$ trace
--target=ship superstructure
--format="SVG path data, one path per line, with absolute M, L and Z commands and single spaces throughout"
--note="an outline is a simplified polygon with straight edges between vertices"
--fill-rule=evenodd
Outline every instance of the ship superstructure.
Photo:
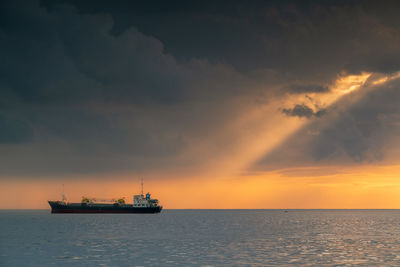
M 133 204 L 125 204 L 125 198 L 110 199 L 106 199 L 83 197 L 81 203 L 68 203 L 63 190 L 62 199 L 61 201 L 47 201 L 51 207 L 51 212 L 54 213 L 157 213 L 161 212 L 162 208 L 159 204 L 158 199 L 152 199 L 150 193 L 143 194 L 143 180 L 142 183 L 142 189 L 140 195 L 133 195 Z

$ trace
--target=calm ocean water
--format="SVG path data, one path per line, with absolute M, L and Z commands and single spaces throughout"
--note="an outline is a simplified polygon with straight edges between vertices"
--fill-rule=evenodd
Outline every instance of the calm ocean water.
M 133 214 L 110 215 L 100 214 L 89 215 L 75 214 L 51 214 L 48 210 L 22 211 L 4 211 L 0 212 L 0 266 L 278 266 L 295 264 L 300 265 L 362 265 L 389 265 L 400 266 L 400 210 L 289 210 L 287 213 L 281 210 L 165 210 L 160 214 L 147 215 Z

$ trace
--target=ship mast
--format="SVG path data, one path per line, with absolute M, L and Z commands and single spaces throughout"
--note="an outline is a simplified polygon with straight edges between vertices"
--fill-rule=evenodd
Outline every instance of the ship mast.
M 65 201 L 66 199 L 64 192 L 64 184 L 62 184 L 62 201 Z
M 143 197 L 143 176 L 141 179 L 141 194 Z

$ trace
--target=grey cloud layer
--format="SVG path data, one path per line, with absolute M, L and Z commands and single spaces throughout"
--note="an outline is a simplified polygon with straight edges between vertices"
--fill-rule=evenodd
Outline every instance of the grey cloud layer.
M 294 2 L 217 2 L 198 2 L 181 6 L 174 2 L 153 4 L 116 2 L 110 7 L 109 2 L 34 2 L 2 1 L 0 11 L 0 122 L 1 173 L 9 175 L 30 175 L 74 173 L 121 170 L 132 170 L 190 164 L 196 164 L 196 159 L 189 163 L 175 160 L 189 145 L 218 131 L 225 122 L 233 120 L 246 109 L 235 104 L 242 98 L 251 105 L 268 102 L 271 95 L 298 94 L 327 91 L 327 86 L 341 71 L 354 72 L 367 71 L 388 72 L 400 69 L 399 22 L 396 18 L 399 5 L 395 2 L 385 2 L 384 7 L 390 11 L 387 15 L 373 4 L 359 2 L 334 4 L 309 2 L 300 6 Z M 339 145 L 346 141 L 328 133 L 319 136 L 320 145 L 307 153 L 323 155 L 326 142 L 333 140 Z M 322 115 L 301 104 L 283 112 L 293 116 L 316 117 Z M 352 150 L 363 150 L 361 145 Z

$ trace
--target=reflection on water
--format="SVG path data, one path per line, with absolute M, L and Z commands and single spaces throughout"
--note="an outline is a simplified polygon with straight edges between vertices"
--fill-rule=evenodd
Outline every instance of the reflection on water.
M 238 266 L 273 266 L 293 264 L 308 265 L 400 265 L 400 210 L 290 210 L 286 213 L 282 210 L 226 210 L 222 211 L 202 210 L 166 210 L 159 214 L 108 214 L 52 214 L 47 211 L 0 211 L 0 266 Z

